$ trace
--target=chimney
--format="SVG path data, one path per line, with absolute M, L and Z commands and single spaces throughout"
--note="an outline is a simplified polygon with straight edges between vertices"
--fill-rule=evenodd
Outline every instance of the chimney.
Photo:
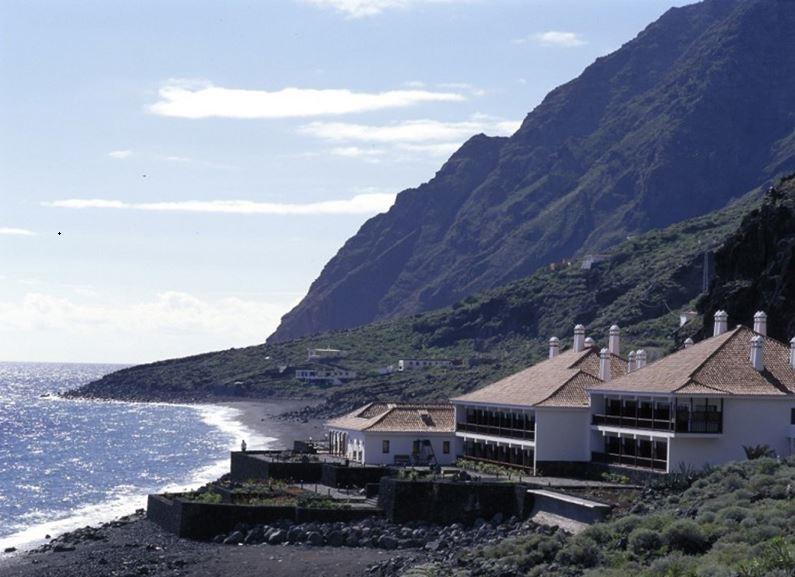
M 636 352 L 636 368 L 640 369 L 646 366 L 646 351 L 641 349 Z
M 616 355 L 620 355 L 620 328 L 616 325 L 612 325 L 609 330 L 608 348 L 610 353 Z
M 760 335 L 757 335 L 751 338 L 751 343 L 750 360 L 755 370 L 762 372 L 764 369 L 763 353 L 764 337 Z
M 602 381 L 607 382 L 611 380 L 610 350 L 606 348 L 602 348 L 600 353 L 599 377 Z
M 636 355 L 635 351 L 631 351 L 628 355 L 628 364 L 627 371 L 628 373 L 632 372 L 635 368 L 635 359 Z
M 684 346 L 686 350 L 694 345 L 694 342 L 692 338 L 688 337 L 684 342 Z
M 727 323 L 728 317 L 727 313 L 723 310 L 717 310 L 714 316 L 714 331 L 713 336 L 719 336 L 727 331 Z
M 753 330 L 760 335 L 767 336 L 767 317 L 766 313 L 762 311 L 757 311 L 754 316 L 754 321 Z
M 557 337 L 554 336 L 549 339 L 549 358 L 551 359 L 555 357 L 559 354 L 560 350 L 560 343 Z
M 585 340 L 584 345 L 587 350 L 596 346 L 595 340 L 591 337 L 587 337 Z
M 583 352 L 585 345 L 585 327 L 581 324 L 577 324 L 574 329 L 574 352 Z
M 791 367 L 795 370 L 795 337 L 793 337 L 790 342 L 790 353 L 789 358 Z

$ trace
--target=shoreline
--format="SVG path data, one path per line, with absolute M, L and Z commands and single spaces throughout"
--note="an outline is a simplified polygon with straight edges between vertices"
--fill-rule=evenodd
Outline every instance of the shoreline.
M 244 437 L 250 449 L 291 448 L 293 439 L 322 438 L 322 423 L 315 421 L 300 422 L 292 419 L 280 419 L 278 415 L 305 407 L 313 401 L 271 399 L 260 401 L 247 399 L 226 401 L 186 403 L 182 402 L 164 403 L 192 408 L 204 423 L 232 437 L 229 450 L 237 449 Z M 83 505 L 72 510 L 69 515 L 36 524 L 0 538 L 0 567 L 47 542 L 45 534 L 57 538 L 85 526 L 93 526 L 115 522 L 145 506 L 146 490 L 142 488 L 142 492 L 109 501 Z M 227 454 L 221 459 L 206 463 L 186 473 L 186 478 L 174 480 L 156 491 L 176 491 L 199 487 L 218 478 L 229 471 L 229 458 Z M 93 399 L 60 397 L 64 400 L 81 402 Z M 8 546 L 16 549 L 11 553 L 3 553 Z M 109 401 L 114 402 L 146 402 L 142 401 Z M 152 402 L 156 404 L 163 404 L 162 400 Z

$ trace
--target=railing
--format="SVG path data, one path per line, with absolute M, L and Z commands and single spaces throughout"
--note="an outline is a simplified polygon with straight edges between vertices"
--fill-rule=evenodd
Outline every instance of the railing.
M 531 471 L 534 469 L 533 465 L 527 465 L 515 463 L 508 460 L 502 460 L 483 457 L 478 457 L 471 455 L 464 454 L 462 459 L 473 461 L 481 462 L 496 465 Z
M 610 414 L 595 414 L 592 421 L 594 425 L 665 431 L 674 431 L 678 433 L 713 434 L 722 434 L 722 412 L 709 411 L 698 411 L 681 414 L 674 418 L 660 418 L 655 416 L 645 417 L 627 414 L 620 415 Z
M 665 459 L 659 459 L 651 456 L 647 457 L 643 456 L 624 454 L 610 453 L 592 452 L 592 461 L 597 463 L 610 464 L 662 471 L 666 471 L 667 467 L 667 463 Z
M 457 423 L 457 430 L 462 431 L 502 437 L 522 439 L 529 440 L 533 440 L 535 436 L 534 423 L 532 423 L 533 429 L 519 429 L 506 427 L 468 423 Z

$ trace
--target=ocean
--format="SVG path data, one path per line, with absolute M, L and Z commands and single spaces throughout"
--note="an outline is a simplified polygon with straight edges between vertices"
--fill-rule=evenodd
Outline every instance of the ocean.
M 46 536 L 113 519 L 144 507 L 147 493 L 166 490 L 172 491 L 197 487 L 228 472 L 229 453 L 244 437 L 250 445 L 265 446 L 271 440 L 248 430 L 237 421 L 239 410 L 229 407 L 206 405 L 181 405 L 67 400 L 59 398 L 55 393 L 77 387 L 122 367 L 114 365 L 30 363 L 0 363 L 0 552 L 7 547 L 24 548 L 44 541 Z

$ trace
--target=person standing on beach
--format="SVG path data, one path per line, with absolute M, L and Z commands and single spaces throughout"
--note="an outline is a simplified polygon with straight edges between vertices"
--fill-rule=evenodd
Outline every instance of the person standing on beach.
M 242 452 L 246 452 L 247 449 L 247 445 L 245 440 L 244 438 L 241 442 L 241 450 Z

